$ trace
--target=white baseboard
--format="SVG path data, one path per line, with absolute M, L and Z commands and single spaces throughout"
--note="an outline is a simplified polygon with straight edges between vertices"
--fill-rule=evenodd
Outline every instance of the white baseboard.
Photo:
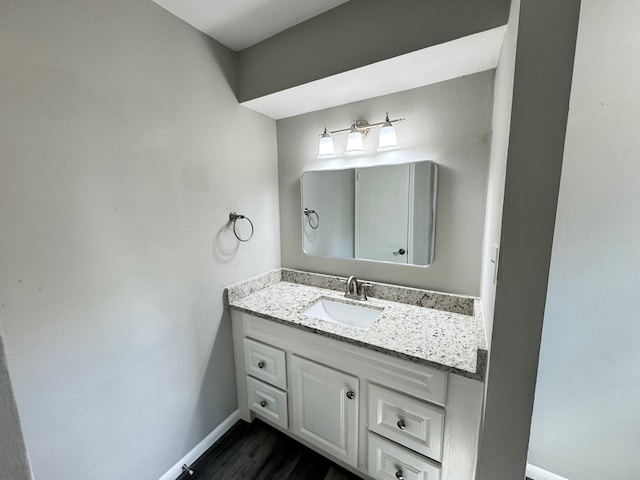
M 164 474 L 159 480 L 174 480 L 182 474 L 182 465 L 186 464 L 189 466 L 229 430 L 240 418 L 239 410 L 235 410 L 231 415 L 224 420 L 209 434 L 201 441 L 189 452 Z
M 526 472 L 526 476 L 534 480 L 569 480 L 569 479 L 550 472 L 539 467 L 527 463 Z

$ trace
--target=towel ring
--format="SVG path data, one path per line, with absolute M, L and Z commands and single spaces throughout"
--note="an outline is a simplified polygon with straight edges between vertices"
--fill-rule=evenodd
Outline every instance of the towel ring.
M 306 214 L 309 225 L 312 229 L 317 229 L 319 226 L 319 217 L 318 213 L 314 210 L 311 210 L 307 208 L 304 208 L 304 214 L 305 216 Z
M 254 227 L 252 221 L 247 217 L 243 215 L 238 214 L 235 212 L 231 212 L 229 215 L 229 221 L 233 223 L 233 232 L 237 239 L 242 242 L 247 242 L 253 237 L 254 231 Z M 242 219 L 248 221 L 251 228 L 251 232 L 247 238 L 242 238 L 238 233 L 236 229 L 236 222 Z

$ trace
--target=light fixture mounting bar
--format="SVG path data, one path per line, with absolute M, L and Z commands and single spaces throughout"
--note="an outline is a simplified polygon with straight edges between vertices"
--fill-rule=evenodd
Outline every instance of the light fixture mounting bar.
M 381 127 L 387 123 L 389 123 L 393 124 L 393 123 L 405 121 L 405 118 L 396 118 L 398 119 L 387 120 L 368 125 L 368 127 L 366 128 Z
M 353 124 L 357 130 L 364 132 L 372 128 L 382 127 L 387 121 L 387 120 L 380 122 L 369 124 L 363 120 L 358 120 L 353 122 Z M 342 129 L 330 131 L 326 132 L 331 135 L 335 134 L 348 133 L 352 131 L 352 126 Z M 396 119 L 388 120 L 388 123 L 395 123 L 405 121 L 405 118 L 398 118 Z

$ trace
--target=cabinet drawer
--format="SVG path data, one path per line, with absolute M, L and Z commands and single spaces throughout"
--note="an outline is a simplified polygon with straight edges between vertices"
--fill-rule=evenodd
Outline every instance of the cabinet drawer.
M 245 369 L 247 374 L 262 380 L 284 390 L 286 389 L 286 370 L 285 353 L 281 350 L 246 338 L 244 339 Z
M 444 412 L 441 408 L 391 390 L 369 383 L 369 400 L 368 421 L 370 430 L 435 460 L 441 462 L 444 418 Z
M 249 409 L 272 421 L 274 423 L 286 429 L 288 426 L 287 403 L 287 394 L 284 392 L 251 377 L 247 376 L 247 392 Z
M 397 445 L 374 434 L 368 433 L 368 460 L 367 465 L 368 471 L 368 475 L 378 480 L 439 480 L 441 477 L 441 466 L 411 451 Z

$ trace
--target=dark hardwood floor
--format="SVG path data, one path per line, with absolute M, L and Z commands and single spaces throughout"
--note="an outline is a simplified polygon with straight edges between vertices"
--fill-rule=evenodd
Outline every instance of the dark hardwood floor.
M 178 479 L 209 480 L 340 480 L 361 480 L 358 476 L 351 473 L 258 420 L 251 424 L 241 421 L 235 425 L 217 442 L 190 467 L 194 472 L 193 477 L 183 473 Z

